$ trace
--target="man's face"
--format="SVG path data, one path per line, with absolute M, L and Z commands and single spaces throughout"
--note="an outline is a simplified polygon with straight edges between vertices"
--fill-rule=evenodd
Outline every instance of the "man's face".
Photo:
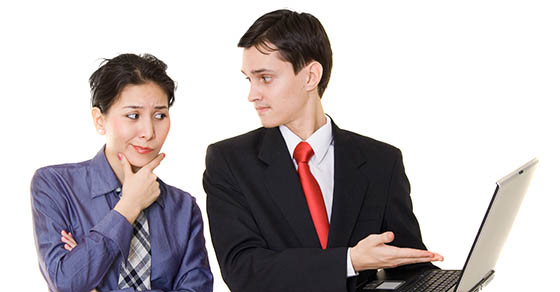
M 263 126 L 269 128 L 278 126 L 283 124 L 288 125 L 305 118 L 306 108 L 309 104 L 310 99 L 307 93 L 306 86 L 307 73 L 308 69 L 306 66 L 295 75 L 292 64 L 281 59 L 279 53 L 275 51 L 268 54 L 263 54 L 253 46 L 243 50 L 242 67 L 241 72 L 246 75 L 250 83 L 250 88 L 248 98 L 249 102 L 252 102 L 261 120 Z

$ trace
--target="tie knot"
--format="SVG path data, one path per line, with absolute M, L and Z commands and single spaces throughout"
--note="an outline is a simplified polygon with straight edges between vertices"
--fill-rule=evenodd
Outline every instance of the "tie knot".
M 307 163 L 314 154 L 314 152 L 310 145 L 306 142 L 300 142 L 296 147 L 294 151 L 294 159 L 295 159 L 297 163 Z

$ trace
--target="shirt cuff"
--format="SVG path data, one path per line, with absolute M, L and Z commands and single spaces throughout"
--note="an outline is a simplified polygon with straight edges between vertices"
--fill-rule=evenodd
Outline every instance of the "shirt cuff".
M 105 237 L 109 238 L 115 243 L 116 243 L 123 257 L 128 257 L 129 249 L 133 231 L 132 225 L 128 222 L 126 218 L 118 212 L 112 209 L 99 223 L 94 226 L 91 230 L 99 233 Z
M 359 273 L 356 272 L 353 267 L 350 255 L 350 248 L 348 248 L 347 253 L 347 278 L 357 276 Z

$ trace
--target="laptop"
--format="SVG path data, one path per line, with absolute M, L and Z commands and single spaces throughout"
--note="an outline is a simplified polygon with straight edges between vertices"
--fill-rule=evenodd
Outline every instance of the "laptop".
M 509 233 L 535 170 L 538 160 L 535 158 L 498 181 L 496 188 L 466 261 L 462 270 L 429 270 L 410 274 L 402 273 L 394 276 L 383 270 L 377 271 L 377 279 L 366 283 L 358 290 L 365 292 L 406 292 L 410 291 L 419 292 L 423 291 L 436 292 L 475 292 L 480 290 L 492 280 L 495 274 L 494 268 L 500 253 Z

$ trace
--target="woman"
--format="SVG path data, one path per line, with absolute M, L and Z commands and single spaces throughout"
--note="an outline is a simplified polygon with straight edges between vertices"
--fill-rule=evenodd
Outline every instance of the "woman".
M 166 155 L 160 152 L 170 128 L 169 107 L 173 104 L 175 84 L 166 72 L 167 66 L 152 55 L 123 54 L 106 61 L 90 78 L 92 97 L 92 118 L 98 133 L 106 136 L 106 144 L 93 159 L 84 162 L 51 166 L 37 170 L 31 184 L 33 223 L 40 267 L 51 291 L 103 291 L 120 290 L 127 291 L 144 290 L 167 291 L 212 291 L 213 279 L 209 266 L 203 233 L 203 225 L 200 211 L 193 198 L 188 193 L 164 183 L 153 172 Z

